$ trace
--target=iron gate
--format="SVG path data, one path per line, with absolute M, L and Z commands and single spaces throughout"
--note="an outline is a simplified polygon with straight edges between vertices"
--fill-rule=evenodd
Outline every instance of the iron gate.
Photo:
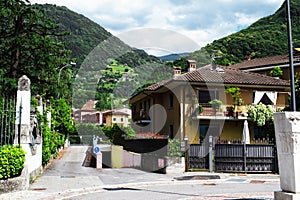
M 208 145 L 200 144 L 202 145 L 192 144 L 191 143 L 189 150 L 189 158 L 188 163 L 189 169 L 193 168 L 198 169 L 209 169 L 209 160 L 208 149 L 209 149 Z
M 230 172 L 265 172 L 265 173 L 269 172 L 278 173 L 278 168 L 276 147 L 274 144 L 245 144 L 247 145 L 241 144 L 216 144 L 215 146 L 214 155 L 215 171 Z
M 2 98 L 0 102 L 0 127 L 0 147 L 7 144 L 13 144 L 14 140 L 15 132 L 15 127 L 16 111 L 15 109 L 16 101 L 14 97 L 4 97 L 6 98 Z

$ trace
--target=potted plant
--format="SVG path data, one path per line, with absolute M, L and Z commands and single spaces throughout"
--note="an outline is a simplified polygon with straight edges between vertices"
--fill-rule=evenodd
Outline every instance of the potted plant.
M 227 111 L 227 116 L 232 117 L 234 116 L 234 106 L 228 106 L 226 107 Z
M 240 88 L 236 87 L 227 87 L 226 89 L 226 93 L 228 94 L 232 94 L 231 95 L 233 99 L 234 109 L 234 113 L 236 113 L 236 117 L 238 115 L 237 110 L 238 110 L 238 106 L 239 106 L 243 105 L 243 101 L 241 97 L 240 90 Z
M 220 111 L 222 105 L 223 105 L 222 101 L 218 99 L 215 99 L 213 100 L 209 102 L 207 102 L 211 105 L 212 105 L 213 110 L 216 112 L 216 111 Z
M 200 104 L 198 105 L 199 113 L 200 114 L 204 112 L 204 109 L 202 105 Z

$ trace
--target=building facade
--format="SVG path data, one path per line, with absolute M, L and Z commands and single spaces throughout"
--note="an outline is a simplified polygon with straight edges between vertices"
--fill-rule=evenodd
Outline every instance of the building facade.
M 250 133 L 250 138 L 254 138 L 253 124 L 247 115 L 247 105 L 256 104 L 260 102 L 271 105 L 277 110 L 284 108 L 288 103 L 289 82 L 287 81 L 254 73 L 238 70 L 228 67 L 217 66 L 213 64 L 178 75 L 178 71 L 176 71 L 176 75 L 171 79 L 157 83 L 146 88 L 141 92 L 130 98 L 129 102 L 132 109 L 132 123 L 136 131 L 158 133 L 162 135 L 166 135 L 170 138 L 176 138 L 182 141 L 187 138 L 190 144 L 198 144 L 204 142 L 211 136 L 222 140 L 235 139 L 242 139 L 243 128 L 245 120 L 249 121 Z M 235 106 L 231 95 L 225 92 L 228 87 L 239 87 L 243 105 Z M 219 100 L 215 102 L 222 102 L 218 107 L 214 107 L 213 100 Z M 234 113 L 230 112 L 232 107 L 235 107 Z

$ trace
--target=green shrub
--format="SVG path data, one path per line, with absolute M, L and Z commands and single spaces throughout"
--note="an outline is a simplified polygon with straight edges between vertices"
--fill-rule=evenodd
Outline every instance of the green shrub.
M 42 164 L 45 166 L 50 161 L 51 157 L 55 158 L 58 154 L 58 148 L 64 145 L 66 137 L 71 134 L 75 131 L 75 127 L 72 122 L 71 113 L 71 108 L 72 107 L 68 106 L 66 99 L 61 98 L 57 100 L 53 99 L 51 101 L 51 106 L 44 110 L 44 113 L 37 113 L 40 131 L 42 132 L 43 141 L 42 158 Z M 48 125 L 48 122 L 46 117 L 48 112 L 51 112 L 51 129 Z M 33 101 L 33 107 L 37 107 L 37 103 Z
M 25 152 L 20 146 L 16 146 L 6 145 L 0 148 L 0 179 L 7 179 L 13 177 L 15 177 L 21 174 L 23 167 L 24 169 L 25 157 Z
M 80 141 L 84 144 L 88 144 L 92 142 L 93 136 L 95 136 L 101 138 L 103 142 L 108 142 L 108 140 L 103 131 L 101 126 L 89 123 L 81 123 L 77 125 L 76 124 L 76 128 L 78 132 L 78 135 L 82 136 L 82 141 Z
M 173 157 L 179 157 L 183 156 L 182 152 L 181 151 L 181 144 L 179 139 L 169 139 L 168 144 L 168 156 Z

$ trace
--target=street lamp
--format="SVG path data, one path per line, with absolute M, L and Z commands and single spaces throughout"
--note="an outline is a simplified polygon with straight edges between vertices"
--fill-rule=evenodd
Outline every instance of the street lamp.
M 64 66 L 60 68 L 58 76 L 58 82 L 57 80 L 58 84 L 58 87 L 60 87 L 60 76 L 63 69 L 69 66 L 74 66 L 77 64 L 75 62 L 71 62 L 69 63 Z M 59 91 L 58 90 L 58 99 L 60 95 Z
M 288 28 L 287 33 L 288 31 L 288 37 L 289 55 L 290 71 L 290 75 L 291 83 L 290 81 L 291 89 L 291 109 L 292 111 L 296 111 L 296 106 L 295 89 L 294 71 L 293 58 L 293 53 L 292 36 L 292 32 L 291 19 L 290 4 L 290 0 L 286 0 L 287 19 L 287 24 Z

